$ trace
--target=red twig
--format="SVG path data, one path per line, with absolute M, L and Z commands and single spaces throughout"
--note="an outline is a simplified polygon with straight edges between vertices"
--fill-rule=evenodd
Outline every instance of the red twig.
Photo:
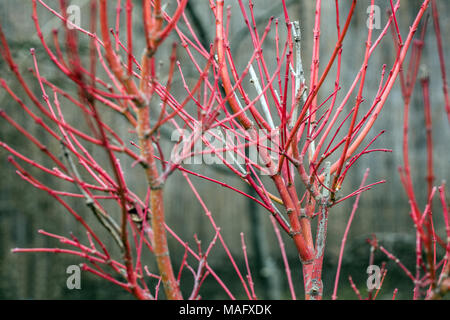
M 356 197 L 352 210 L 349 217 L 345 231 L 341 241 L 341 246 L 339 256 L 337 269 L 335 279 L 334 290 L 332 295 L 332 299 L 335 300 L 337 299 L 337 293 L 340 273 L 343 256 L 345 246 L 350 228 L 355 214 L 358 207 L 359 199 L 362 193 L 359 193 Z M 367 169 L 363 177 L 360 188 L 364 185 L 369 173 L 369 169 Z

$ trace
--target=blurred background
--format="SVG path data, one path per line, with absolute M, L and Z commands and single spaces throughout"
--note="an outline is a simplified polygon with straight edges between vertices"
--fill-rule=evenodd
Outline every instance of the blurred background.
M 18 247 L 58 247 L 57 241 L 37 234 L 39 229 L 64 235 L 82 233 L 75 220 L 47 195 L 19 178 L 7 160 L 8 152 L 0 149 L 0 299 L 131 299 L 131 295 L 90 274 L 82 273 L 82 290 L 69 290 L 66 286 L 66 266 L 82 263 L 80 259 L 56 254 L 12 254 L 11 249 Z M 403 103 L 398 81 L 366 142 L 383 130 L 387 130 L 373 146 L 392 149 L 393 153 L 375 153 L 361 158 L 349 173 L 341 192 L 347 194 L 358 188 L 366 168 L 370 168 L 369 183 L 385 179 L 385 184 L 379 185 L 362 195 L 345 250 L 338 298 L 355 299 L 347 278 L 350 274 L 363 295 L 367 294 L 366 281 L 370 247 L 366 240 L 372 233 L 411 270 L 415 269 L 415 231 L 409 216 L 409 205 L 398 175 L 398 168 L 402 163 L 402 137 Z M 240 233 L 244 231 L 253 276 L 256 283 L 256 293 L 259 298 L 286 299 L 290 297 L 279 247 L 266 211 L 244 197 L 228 189 L 191 177 L 212 214 L 241 270 L 245 272 Z M 42 49 L 31 16 L 31 1 L 0 0 L 0 19 L 15 59 L 37 96 L 41 96 L 39 85 L 27 70 L 33 65 L 28 49 L 36 48 L 41 75 L 70 92 L 76 92 L 76 87 L 59 72 Z M 422 61 L 430 75 L 430 90 L 433 127 L 435 184 L 450 178 L 450 126 L 445 115 L 442 82 L 432 21 L 430 16 Z M 165 199 L 167 222 L 181 238 L 194 245 L 194 233 L 206 244 L 214 237 L 214 230 L 181 174 L 175 172 L 166 183 Z M 426 205 L 426 147 L 423 102 L 420 85 L 417 83 L 412 99 L 410 115 L 410 161 L 415 190 L 421 209 Z M 341 87 L 337 100 L 339 105 L 361 66 L 367 34 L 368 0 L 360 0 L 357 5 L 355 16 L 343 45 Z M 324 297 L 331 297 L 341 239 L 354 201 L 350 200 L 333 207 L 330 213 L 328 235 L 324 266 Z M 299 20 L 302 32 L 302 55 L 307 83 L 311 61 L 315 5 L 315 1 L 287 0 L 291 20 Z M 362 107 L 366 111 L 377 92 L 382 65 L 387 64 L 388 71 L 395 59 L 395 50 L 389 33 L 371 58 L 364 94 L 366 99 Z M 225 4 L 231 6 L 230 47 L 239 67 L 245 66 L 252 44 L 237 2 L 229 0 Z M 207 45 L 214 40 L 214 20 L 207 0 L 191 0 L 186 11 L 202 43 Z M 45 144 L 58 156 L 62 153 L 60 146 L 40 129 L 1 88 L 0 93 L 0 107 Z M 388 273 L 379 297 L 389 299 L 395 287 L 399 289 L 398 298 L 412 299 L 412 282 L 381 253 L 375 254 L 375 265 L 387 261 Z M 321 32 L 321 71 L 331 55 L 336 39 L 334 1 L 323 1 Z M 218 243 L 210 255 L 209 263 L 238 298 L 244 298 L 244 292 L 223 248 Z M 40 163 L 51 165 L 42 153 L 2 119 L 0 123 L 0 139 Z M 282 8 L 278 1 L 256 0 L 254 8 L 258 27 L 261 33 L 271 15 L 283 21 Z M 244 183 L 218 166 L 187 165 L 190 169 L 226 182 L 249 193 Z M 304 297 L 300 264 L 293 243 L 283 234 L 298 298 Z M 120 158 L 126 170 L 127 184 L 139 195 L 145 196 L 146 184 L 139 167 L 132 169 L 130 159 Z M 422 1 L 403 1 L 397 17 L 404 38 Z M 446 17 L 450 10 L 450 1 L 439 0 L 440 21 L 446 60 L 450 64 L 449 41 L 450 20 Z M 51 40 L 52 28 L 61 29 L 61 22 L 38 4 L 38 12 L 44 34 Z M 135 1 L 135 52 L 138 57 L 144 47 L 140 9 L 141 1 Z M 126 139 L 133 137 L 123 120 L 105 109 L 103 118 Z M 22 99 L 31 105 L 4 61 L 0 59 L 0 74 Z M 200 292 L 208 300 L 227 297 L 211 277 Z M 81 27 L 89 28 L 89 0 L 73 0 L 67 2 L 81 7 Z M 86 216 L 99 232 L 103 231 L 82 201 L 69 201 L 73 208 Z M 171 254 L 177 271 L 185 248 L 169 238 Z M 318 99 L 322 102 L 334 89 L 335 70 L 333 67 Z M 275 55 L 274 31 L 262 47 L 266 58 Z M 63 105 L 66 121 L 73 123 L 79 119 L 77 108 Z M 59 189 L 68 187 L 31 168 L 32 172 L 44 182 Z M 375 0 L 381 11 L 381 28 L 386 24 L 389 0 Z M 440 204 L 436 201 L 435 226 L 441 236 L 444 231 Z M 171 42 L 178 39 L 172 35 L 157 55 L 158 59 L 167 59 Z M 351 1 L 339 1 L 343 25 Z M 182 83 L 177 76 L 173 91 L 185 96 Z M 80 53 L 88 52 L 88 38 L 80 37 Z M 186 273 L 183 290 L 188 293 L 193 280 Z M 187 60 L 186 55 L 180 46 L 178 51 L 180 63 Z M 97 160 L 105 156 L 101 150 L 91 149 Z M 47 0 L 52 8 L 59 9 L 59 1 Z M 170 12 L 177 3 L 171 0 L 166 8 Z M 115 1 L 111 1 L 111 24 L 115 14 L 113 8 Z M 165 76 L 166 64 L 161 66 L 161 79 Z M 154 261 L 149 257 L 147 263 L 154 268 Z M 374 29 L 374 39 L 382 32 Z M 195 80 L 194 70 L 187 80 Z

